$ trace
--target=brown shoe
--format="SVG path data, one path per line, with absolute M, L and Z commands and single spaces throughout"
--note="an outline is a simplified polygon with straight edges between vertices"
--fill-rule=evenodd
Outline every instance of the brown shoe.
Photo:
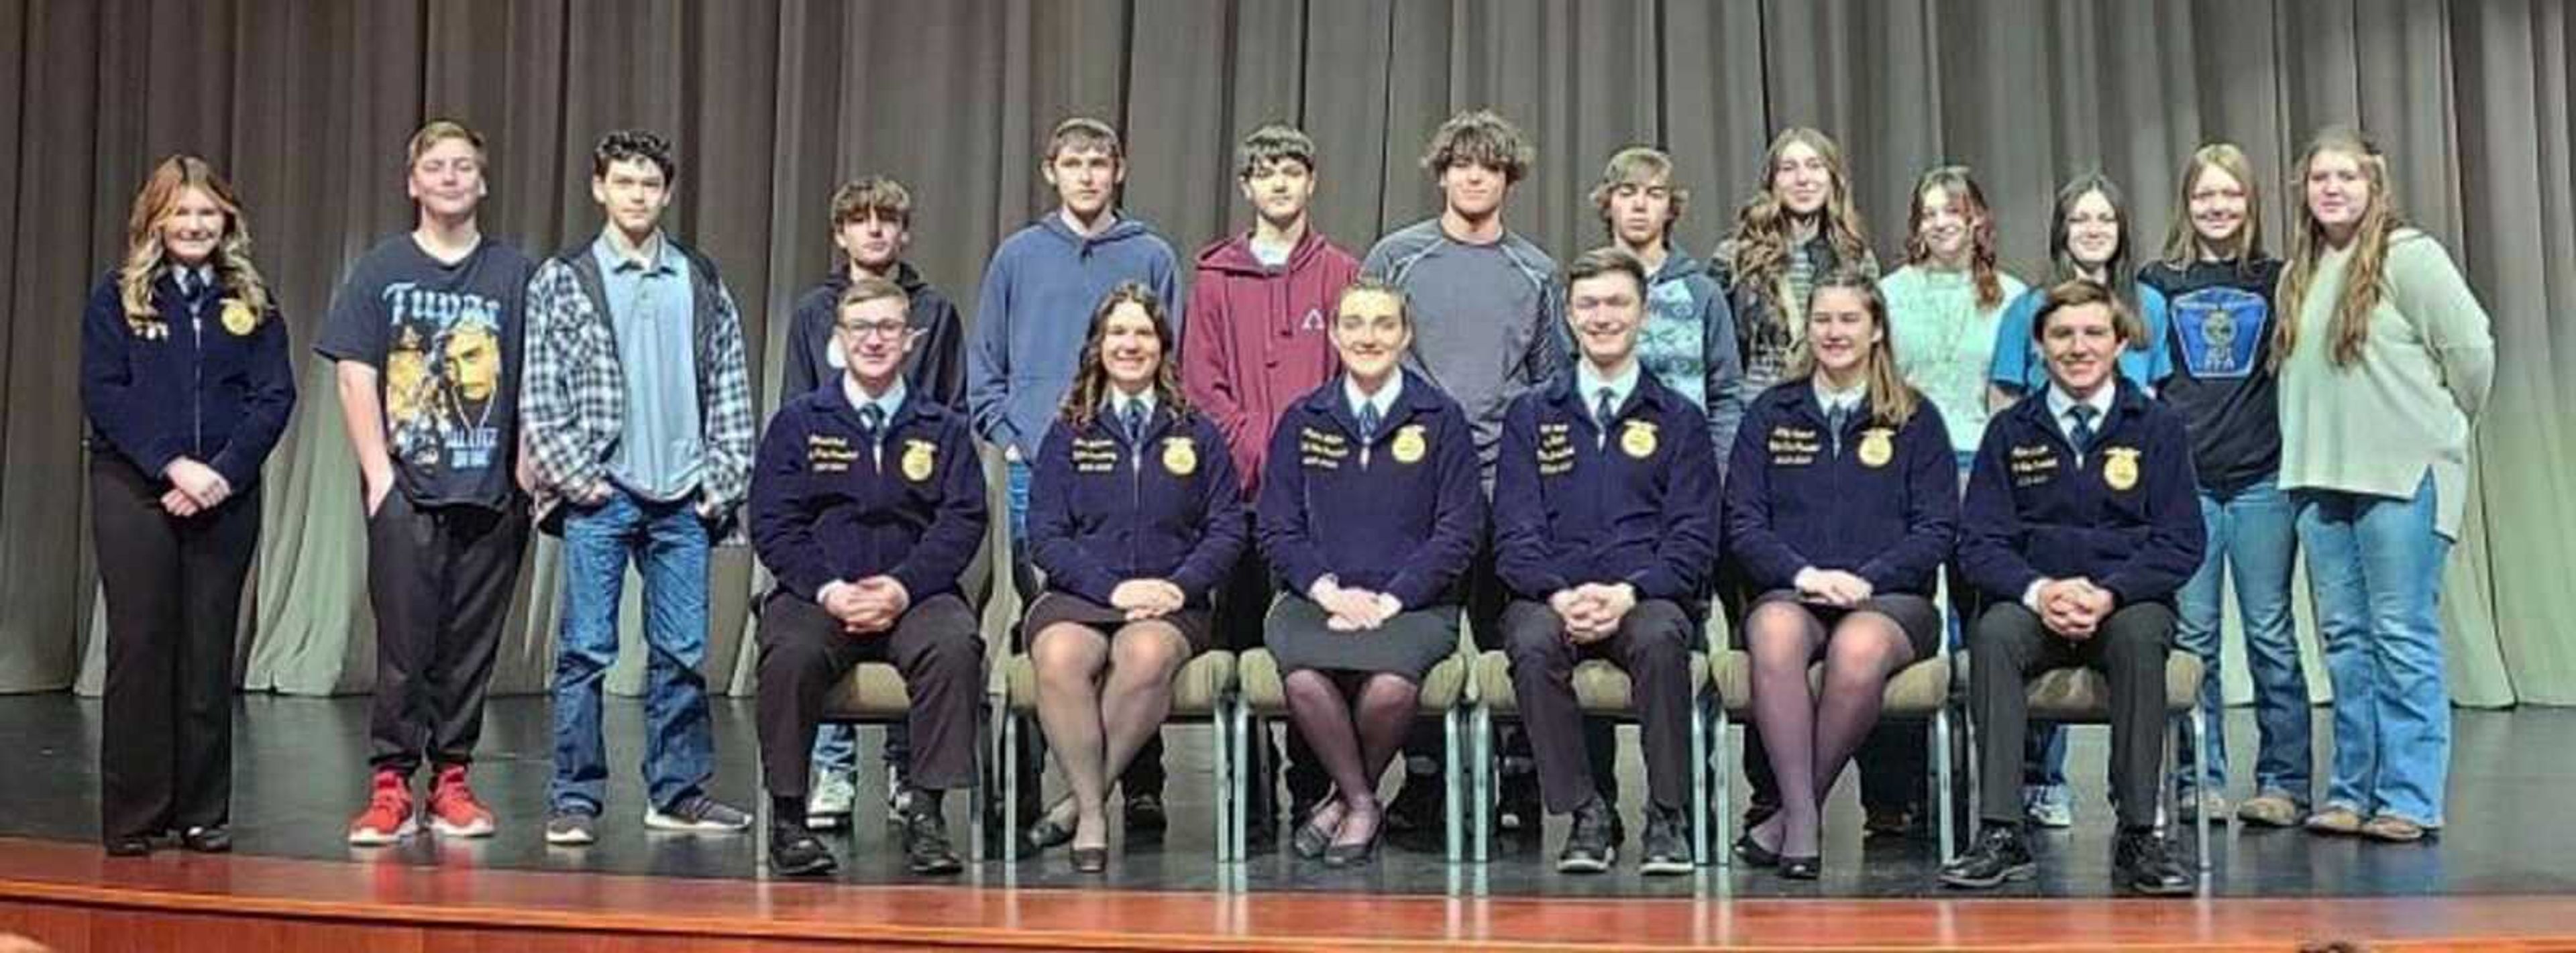
M 2361 834 L 2374 840 L 2391 843 L 2409 843 L 2421 840 L 2426 834 L 2426 829 L 2413 821 L 2390 815 L 2381 815 L 2371 818 L 2360 826 L 2359 830 Z
M 2301 820 L 2298 806 L 2288 798 L 2280 795 L 2266 793 L 2250 799 L 2240 804 L 2236 815 L 2245 822 L 2270 828 L 2285 828 L 2297 826 Z
M 2337 806 L 2311 814 L 2303 824 L 2310 833 L 2325 835 L 2350 836 L 2363 832 L 2364 820 L 2358 813 L 2350 809 Z

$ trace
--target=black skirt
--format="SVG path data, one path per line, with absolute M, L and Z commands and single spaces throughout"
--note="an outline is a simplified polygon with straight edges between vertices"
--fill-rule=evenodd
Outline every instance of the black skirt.
M 1072 623 L 1096 630 L 1106 639 L 1128 623 L 1125 612 L 1061 590 L 1048 589 L 1025 611 L 1022 629 L 1024 638 L 1032 640 L 1049 626 L 1060 623 Z M 1203 608 L 1185 608 L 1154 620 L 1171 624 L 1183 636 L 1193 656 L 1208 650 L 1214 638 L 1210 612 Z
M 1458 606 L 1438 604 L 1400 613 L 1375 630 L 1337 632 L 1327 626 L 1328 615 L 1319 605 L 1301 596 L 1287 595 L 1276 601 L 1265 622 L 1265 641 L 1282 674 L 1303 670 L 1398 674 L 1418 684 L 1438 662 L 1456 652 L 1460 616 Z
M 1802 601 L 1796 591 L 1783 589 L 1766 592 L 1755 601 L 1754 610 L 1771 603 L 1785 603 L 1805 611 L 1824 639 L 1818 641 L 1820 656 L 1835 626 L 1852 612 L 1868 611 L 1887 616 L 1898 624 L 1914 653 L 1912 662 L 1932 658 L 1944 631 L 1939 611 L 1930 599 L 1909 593 L 1894 593 L 1875 595 L 1851 608 L 1840 608 Z

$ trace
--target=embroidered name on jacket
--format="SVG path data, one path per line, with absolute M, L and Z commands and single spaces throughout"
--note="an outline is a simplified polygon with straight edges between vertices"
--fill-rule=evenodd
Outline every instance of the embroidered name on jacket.
M 2054 448 L 2044 445 L 2030 446 L 2017 446 L 2010 449 L 2009 467 L 2014 486 L 2033 486 L 2049 482 L 2060 467 L 2059 457 Z
M 1812 464 L 1818 454 L 1822 452 L 1822 436 L 1818 430 L 1776 424 L 1767 436 L 1767 445 L 1773 466 L 1802 466 Z
M 1310 469 L 1337 469 L 1350 453 L 1349 442 L 1340 434 L 1307 426 L 1300 426 L 1299 443 L 1301 464 Z
M 809 471 L 816 473 L 840 473 L 848 471 L 852 463 L 859 459 L 859 455 L 846 438 L 822 434 L 809 434 L 807 438 L 807 458 Z
M 1575 452 L 1570 436 L 1570 425 L 1566 423 L 1539 423 L 1535 456 L 1540 476 L 1555 476 L 1569 472 L 1574 468 Z
M 1071 459 L 1078 473 L 1113 473 L 1119 460 L 1118 445 L 1114 440 L 1076 437 L 1072 442 Z

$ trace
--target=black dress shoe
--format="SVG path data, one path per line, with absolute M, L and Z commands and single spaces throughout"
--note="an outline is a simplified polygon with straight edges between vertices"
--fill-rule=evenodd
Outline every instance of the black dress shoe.
M 2123 889 L 2150 896 L 2190 895 L 2195 889 L 2194 877 L 2180 863 L 2171 857 L 2165 840 L 2152 829 L 2121 832 L 2115 843 L 2113 877 Z
M 1160 833 L 1165 831 L 1168 825 L 1167 812 L 1159 796 L 1151 793 L 1140 793 L 1127 796 L 1123 804 L 1123 819 L 1126 831 L 1131 836 L 1142 833 Z
M 1382 826 L 1365 841 L 1353 844 L 1333 844 L 1327 847 L 1321 860 L 1325 866 L 1331 868 L 1345 868 L 1365 866 L 1372 862 L 1376 854 L 1378 844 L 1386 832 Z
M 152 841 L 147 837 L 138 835 L 107 838 L 104 843 L 105 854 L 112 857 L 135 857 L 146 856 L 152 852 Z
M 1996 825 L 1986 827 L 1970 851 L 1941 868 L 1939 879 L 1947 886 L 1974 889 L 1992 888 L 2010 880 L 2028 879 L 2036 872 L 2036 863 L 2017 827 Z
M 815 876 L 829 873 L 836 868 L 837 862 L 826 846 L 804 824 L 791 820 L 779 819 L 772 822 L 769 848 L 771 868 L 783 876 Z
M 1072 868 L 1076 873 L 1095 874 L 1106 872 L 1108 850 L 1104 847 L 1075 847 L 1069 853 Z
M 199 853 L 229 853 L 232 848 L 232 839 L 227 828 L 219 825 L 188 828 L 180 837 L 180 843 L 186 850 Z
M 903 841 L 907 870 L 916 875 L 943 875 L 957 873 L 963 869 L 963 864 L 951 849 L 945 830 L 944 818 L 936 811 L 912 811 L 905 819 Z
M 1749 829 L 1736 839 L 1732 848 L 1737 857 L 1751 867 L 1760 868 L 1776 867 L 1782 861 L 1779 854 L 1760 845 Z
M 1023 839 L 1023 853 L 1036 854 L 1053 847 L 1069 843 L 1074 836 L 1071 827 L 1059 824 L 1048 818 L 1042 818 L 1029 827 Z
M 1784 879 L 1812 881 L 1821 878 L 1821 857 L 1816 855 L 1798 856 L 1782 855 L 1778 861 L 1777 875 Z
M 1314 815 L 1338 802 L 1328 802 L 1319 806 L 1298 825 L 1291 838 L 1291 849 L 1297 856 L 1307 859 L 1314 859 L 1323 856 L 1330 844 L 1335 831 L 1316 827 Z

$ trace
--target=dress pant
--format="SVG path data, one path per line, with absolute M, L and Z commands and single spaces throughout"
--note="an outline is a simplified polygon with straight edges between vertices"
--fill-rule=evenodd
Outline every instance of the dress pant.
M 1666 600 L 1646 600 L 1634 606 L 1611 636 L 1586 646 L 1569 641 L 1559 615 L 1545 603 L 1515 599 L 1502 612 L 1501 628 L 1522 725 L 1530 740 L 1546 811 L 1567 814 L 1599 794 L 1584 719 L 1571 680 L 1576 662 L 1591 657 L 1606 658 L 1628 673 L 1632 682 L 1651 801 L 1660 808 L 1679 809 L 1685 805 L 1690 766 L 1688 744 L 1693 688 L 1689 675 L 1689 656 L 1694 639 L 1690 618 L 1677 604 Z
M 983 699 L 984 649 L 975 617 L 958 595 L 944 592 L 912 604 L 889 631 L 848 634 L 839 621 L 805 598 L 775 590 L 765 597 L 760 616 L 756 717 L 766 786 L 772 797 L 802 797 L 808 793 L 810 754 L 821 715 L 849 672 L 861 662 L 890 662 L 900 671 L 910 697 L 910 781 L 918 789 L 937 791 L 973 786 L 976 779 L 977 720 Z
M 367 523 L 369 596 L 377 631 L 377 675 L 370 716 L 370 766 L 410 775 L 426 757 L 435 766 L 469 764 L 481 733 L 487 690 L 530 527 L 524 502 L 515 495 L 499 509 L 470 505 L 418 506 L 398 489 L 390 492 Z
M 211 511 L 184 518 L 171 515 L 157 501 L 169 487 L 111 451 L 96 450 L 89 464 L 93 532 L 107 616 L 101 764 L 101 833 L 104 841 L 227 824 L 231 789 L 232 711 L 234 644 L 245 579 L 256 549 L 261 517 L 259 487 L 246 488 Z
M 2040 617 L 2019 603 L 1996 603 L 1983 612 L 1970 643 L 1972 666 L 1969 704 L 1976 724 L 1980 784 L 1989 794 L 1982 806 L 1983 821 L 2018 825 L 2023 810 L 2018 798 L 1998 795 L 2018 791 L 2023 775 L 2023 749 L 2028 726 L 2026 683 L 2031 676 L 2056 668 L 2085 667 L 2106 675 L 2110 689 L 2111 771 L 2119 823 L 2124 830 L 2154 825 L 2165 720 L 2164 673 L 2177 618 L 2169 605 L 2145 601 L 2117 608 L 2088 639 L 2074 640 L 2046 630 Z

